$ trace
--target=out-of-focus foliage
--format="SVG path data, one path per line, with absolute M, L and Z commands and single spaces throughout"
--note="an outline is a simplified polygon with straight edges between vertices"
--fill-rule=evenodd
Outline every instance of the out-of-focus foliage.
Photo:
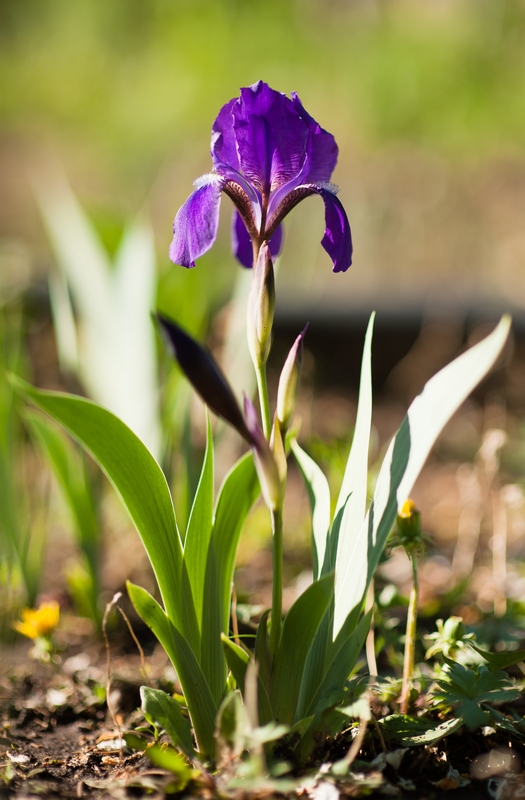
M 296 89 L 312 105 L 329 107 L 334 129 L 373 140 L 407 139 L 469 154 L 507 145 L 520 147 L 524 137 L 525 67 L 525 7 L 522 0 L 460 0 L 453 2 L 369 0 L 323 3 L 313 0 L 243 2 L 239 0 L 115 0 L 111 3 L 58 0 L 3 0 L 0 8 L 1 64 L 0 112 L 5 127 L 25 132 L 60 127 L 64 137 L 74 135 L 117 157 L 121 164 L 135 170 L 147 170 L 179 143 L 196 142 L 192 136 L 205 137 L 219 97 L 227 101 L 238 88 L 261 77 L 284 90 Z

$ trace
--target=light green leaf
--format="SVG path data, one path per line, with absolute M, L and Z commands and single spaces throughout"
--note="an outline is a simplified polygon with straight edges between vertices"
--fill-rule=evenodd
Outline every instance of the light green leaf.
M 165 730 L 175 746 L 180 748 L 185 755 L 191 760 L 195 759 L 196 753 L 194 749 L 190 723 L 188 719 L 182 715 L 179 703 L 171 696 L 163 691 L 146 686 L 142 686 L 140 690 L 142 711 L 146 717 L 150 718 L 161 728 Z
M 200 752 L 209 757 L 213 756 L 214 742 L 214 729 L 217 706 L 201 668 L 188 642 L 172 623 L 155 599 L 144 589 L 127 581 L 127 587 L 129 596 L 138 614 L 150 628 L 161 643 L 174 666 L 181 684 L 192 722 Z
M 330 491 L 327 479 L 318 465 L 299 445 L 295 439 L 290 446 L 302 473 L 307 490 L 312 511 L 312 545 L 314 581 L 332 568 L 326 555 L 331 523 Z
M 251 454 L 246 454 L 234 466 L 225 478 L 219 493 L 209 546 L 206 556 L 206 567 L 203 597 L 202 624 L 201 665 L 210 685 L 214 698 L 219 702 L 224 691 L 226 676 L 226 668 L 224 654 L 220 638 L 222 633 L 228 634 L 234 564 L 240 535 L 247 515 L 259 492 L 259 486 L 252 460 Z
M 156 766 L 169 772 L 176 776 L 176 782 L 170 782 L 169 789 L 169 794 L 177 794 L 182 792 L 195 775 L 195 773 L 180 754 L 171 748 L 163 746 L 158 744 L 154 744 L 147 748 L 145 752 L 150 761 Z M 150 794 L 152 789 L 158 793 L 158 786 L 154 785 L 152 786 L 147 786 L 148 791 L 143 794 Z
M 244 686 L 247 668 L 250 662 L 250 655 L 241 647 L 234 642 L 225 634 L 221 634 L 221 639 L 229 669 L 230 669 L 240 691 L 242 694 L 244 691 Z
M 207 413 L 207 443 L 199 482 L 195 495 L 191 511 L 184 543 L 184 556 L 189 580 L 193 594 L 196 614 L 202 631 L 202 611 L 204 603 L 204 591 L 206 566 L 212 528 L 214 470 L 213 465 L 213 443 L 210 419 Z
M 230 639 L 226 635 L 222 634 L 221 638 L 228 666 L 231 671 L 239 689 L 244 697 L 244 689 L 246 674 L 250 661 L 250 656 L 244 649 L 236 644 Z M 267 690 L 259 673 L 257 681 L 258 713 L 260 723 L 265 724 L 273 719 L 273 715 Z
M 333 574 L 328 574 L 309 586 L 292 606 L 285 618 L 279 646 L 275 656 L 270 691 L 270 700 L 276 721 L 290 725 L 295 722 L 300 691 L 308 655 L 321 621 L 333 598 Z
M 13 385 L 21 394 L 55 419 L 92 455 L 103 470 L 121 498 L 142 539 L 156 575 L 164 604 L 169 617 L 186 636 L 194 648 L 198 648 L 198 630 L 191 592 L 183 593 L 182 578 L 183 571 L 182 548 L 171 497 L 163 472 L 149 451 L 129 428 L 114 415 L 86 399 L 59 393 L 39 391 L 17 378 L 12 377 Z
M 338 634 L 352 610 L 361 605 L 370 581 L 376 569 L 399 507 L 407 499 L 435 441 L 446 424 L 474 388 L 487 374 L 501 352 L 509 333 L 510 317 L 503 317 L 495 330 L 487 337 L 455 360 L 431 379 L 412 403 L 406 417 L 390 445 L 381 468 L 371 506 L 358 534 L 353 538 L 344 563 L 340 562 L 336 571 L 335 586 L 334 637 Z
M 371 348 L 375 314 L 373 313 L 370 318 L 365 338 L 362 361 L 358 405 L 353 440 L 334 514 L 334 529 L 332 533 L 333 546 L 336 550 L 335 566 L 336 576 L 345 571 L 351 560 L 355 569 L 360 569 L 355 562 L 356 554 L 354 550 L 356 539 L 363 523 L 366 511 L 369 449 L 372 408 Z

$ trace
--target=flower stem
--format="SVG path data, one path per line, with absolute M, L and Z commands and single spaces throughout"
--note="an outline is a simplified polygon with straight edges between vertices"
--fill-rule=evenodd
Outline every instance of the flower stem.
M 256 370 L 257 382 L 261 413 L 264 435 L 268 442 L 271 434 L 271 418 L 268 391 L 266 369 L 266 363 L 257 365 Z
M 415 554 L 410 554 L 413 577 L 413 586 L 410 594 L 407 620 L 405 644 L 403 676 L 402 689 L 400 700 L 400 710 L 403 715 L 408 713 L 410 690 L 414 669 L 417 614 L 419 585 L 418 584 L 417 561 Z
M 282 616 L 283 550 L 283 525 L 282 508 L 271 512 L 272 519 L 273 551 L 273 571 L 272 604 L 270 638 L 270 651 L 274 658 L 278 648 L 281 634 Z

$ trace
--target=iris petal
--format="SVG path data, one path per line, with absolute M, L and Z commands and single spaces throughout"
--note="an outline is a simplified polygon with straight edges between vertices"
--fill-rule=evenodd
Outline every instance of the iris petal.
M 335 168 L 338 156 L 338 149 L 334 136 L 322 128 L 305 110 L 297 94 L 292 92 L 292 101 L 296 112 L 308 128 L 308 133 L 302 166 L 299 172 L 291 178 L 288 182 L 272 193 L 267 215 L 271 216 L 277 208 L 285 196 L 301 185 L 312 183 L 328 183 Z
M 250 87 L 241 89 L 240 102 L 232 107 L 233 123 L 241 171 L 255 188 L 264 196 L 268 197 L 270 192 L 286 183 L 299 173 L 304 161 L 308 136 L 308 125 L 297 113 L 291 100 L 285 95 L 271 89 L 265 82 L 260 81 Z
M 334 136 L 322 128 L 306 111 L 296 93 L 292 92 L 292 101 L 296 111 L 299 115 L 308 125 L 309 136 L 307 150 L 307 155 L 301 173 L 301 183 L 322 183 L 329 182 L 336 165 L 338 156 L 338 148 Z
M 321 244 L 332 259 L 334 272 L 344 272 L 349 268 L 352 262 L 352 253 L 353 249 L 349 222 L 345 211 L 341 203 L 335 194 L 325 187 L 312 185 L 312 189 L 323 198 L 325 205 L 325 232 Z
M 245 225 L 238 211 L 236 209 L 233 215 L 231 236 L 232 246 L 232 250 L 235 256 L 244 267 L 249 268 L 253 267 L 253 247 L 252 242 Z
M 173 227 L 173 238 L 169 252 L 170 259 L 176 264 L 187 267 L 194 267 L 196 259 L 205 253 L 213 244 L 217 234 L 221 191 L 223 182 L 218 176 L 210 174 L 202 177 L 193 184 L 197 187 L 177 213 Z
M 222 164 L 230 167 L 238 172 L 239 170 L 239 161 L 236 144 L 235 135 L 233 128 L 233 121 L 232 110 L 234 105 L 239 102 L 239 98 L 234 98 L 223 106 L 212 126 L 211 153 L 214 165 L 217 169 Z

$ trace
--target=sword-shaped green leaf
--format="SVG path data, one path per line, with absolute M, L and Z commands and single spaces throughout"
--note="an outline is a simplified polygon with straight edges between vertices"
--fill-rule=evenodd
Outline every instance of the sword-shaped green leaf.
M 274 713 L 274 717 L 278 722 L 292 725 L 296 720 L 296 714 L 307 658 L 322 619 L 333 598 L 333 574 L 329 574 L 310 585 L 295 602 L 285 617 L 279 646 L 274 660 L 270 691 L 270 700 Z
M 184 693 L 200 752 L 207 757 L 212 757 L 214 749 L 214 730 L 217 707 L 199 663 L 185 637 L 180 633 L 154 598 L 143 588 L 128 582 L 127 587 L 130 598 L 138 614 L 151 629 L 162 645 L 174 665 Z
M 143 542 L 155 572 L 166 611 L 173 622 L 187 638 L 193 648 L 198 652 L 199 639 L 197 622 L 191 593 L 186 580 L 183 585 L 183 553 L 170 492 L 163 472 L 147 448 L 123 422 L 103 408 L 84 398 L 60 393 L 39 391 L 14 376 L 12 380 L 17 391 L 62 425 L 93 457 L 105 473 L 122 500 Z
M 338 634 L 352 610 L 361 604 L 370 581 L 377 567 L 398 509 L 407 498 L 439 434 L 461 404 L 490 370 L 503 348 L 510 330 L 510 318 L 506 315 L 491 334 L 440 371 L 429 381 L 410 406 L 408 413 L 391 443 L 383 462 L 370 508 L 358 534 L 353 537 L 344 560 L 338 559 L 335 582 L 334 638 Z

